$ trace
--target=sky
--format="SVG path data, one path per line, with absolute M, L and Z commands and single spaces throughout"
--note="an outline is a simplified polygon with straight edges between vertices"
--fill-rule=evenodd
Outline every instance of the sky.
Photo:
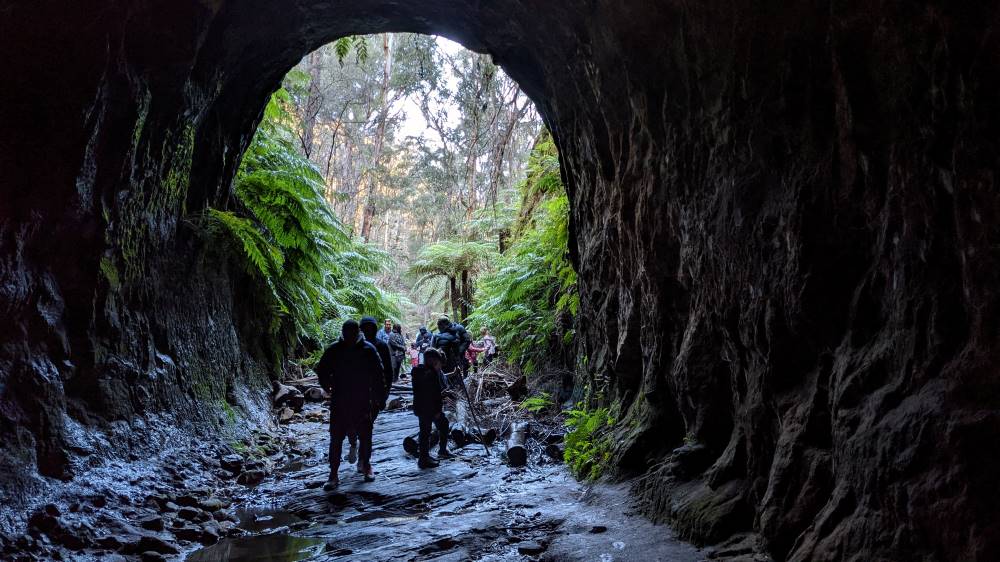
M 400 138 L 413 137 L 422 137 L 429 143 L 438 144 L 438 138 L 436 133 L 430 129 L 416 100 L 411 98 L 406 98 L 402 103 L 402 111 L 404 115 L 403 122 L 400 129 Z M 435 36 L 435 40 L 439 49 L 450 55 L 465 49 L 461 44 L 440 36 Z M 459 117 L 460 111 L 456 108 L 447 108 L 450 123 L 454 124 Z M 445 78 L 449 88 L 454 89 L 457 85 L 457 78 L 449 74 Z

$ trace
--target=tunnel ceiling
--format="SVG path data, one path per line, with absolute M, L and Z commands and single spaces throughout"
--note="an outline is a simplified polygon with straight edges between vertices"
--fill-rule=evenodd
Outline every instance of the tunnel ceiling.
M 278 1 L 166 0 L 104 3 L 31 2 L 1 8 L 0 51 L 6 54 L 0 138 L 0 309 L 9 326 L 0 333 L 0 483 L 11 506 L 27 510 L 42 492 L 75 475 L 81 442 L 119 422 L 160 417 L 163 429 L 123 434 L 95 450 L 111 455 L 140 451 L 170 427 L 197 433 L 210 423 L 194 404 L 225 399 L 251 416 L 262 416 L 270 346 L 238 272 L 215 261 L 189 221 L 205 206 L 227 206 L 232 176 L 271 92 L 302 55 L 341 35 L 401 31 L 441 34 L 494 57 L 533 99 L 556 137 L 572 202 L 571 246 L 581 290 L 580 384 L 592 406 L 611 406 L 617 416 L 611 470 L 619 476 L 645 476 L 635 495 L 648 516 L 671 522 L 684 539 L 713 544 L 740 533 L 758 533 L 775 559 L 997 559 L 1000 555 L 997 508 L 998 442 L 998 202 L 1000 54 L 997 6 L 946 2 L 784 3 L 639 1 Z M 15 528 L 19 518 L 6 513 L 0 527 Z

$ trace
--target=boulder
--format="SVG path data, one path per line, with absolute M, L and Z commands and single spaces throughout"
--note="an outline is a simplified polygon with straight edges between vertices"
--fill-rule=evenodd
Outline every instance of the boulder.
M 238 477 L 237 482 L 242 485 L 250 487 L 257 485 L 266 477 L 265 471 L 257 469 L 242 472 Z
M 154 535 L 142 535 L 138 537 L 138 541 L 125 545 L 125 550 L 135 553 L 153 552 L 166 555 L 174 555 L 179 554 L 178 548 L 159 537 Z
M 236 473 L 240 472 L 244 463 L 243 457 L 237 454 L 231 454 L 220 457 L 219 461 L 222 468 L 231 472 Z
M 154 531 L 162 531 L 164 528 L 164 520 L 162 516 L 158 515 L 152 515 L 139 520 L 139 526 L 144 529 Z
M 322 402 L 326 400 L 328 396 L 324 389 L 318 386 L 314 386 L 306 389 L 304 393 L 305 399 L 311 402 Z
M 279 407 L 286 406 L 297 412 L 301 410 L 305 402 L 305 398 L 302 393 L 297 388 L 279 383 L 281 382 L 274 381 L 272 384 L 272 403 L 275 408 Z

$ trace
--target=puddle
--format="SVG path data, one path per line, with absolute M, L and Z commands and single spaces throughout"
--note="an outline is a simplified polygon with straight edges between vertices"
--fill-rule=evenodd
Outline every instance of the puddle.
M 239 520 L 238 528 L 251 533 L 260 533 L 284 527 L 292 527 L 303 526 L 308 523 L 301 518 L 287 511 L 272 509 L 259 509 L 240 510 L 236 512 Z
M 225 539 L 217 544 L 194 552 L 186 557 L 187 562 L 292 562 L 306 559 L 323 553 L 326 545 L 324 539 L 311 537 L 298 537 L 282 533 Z

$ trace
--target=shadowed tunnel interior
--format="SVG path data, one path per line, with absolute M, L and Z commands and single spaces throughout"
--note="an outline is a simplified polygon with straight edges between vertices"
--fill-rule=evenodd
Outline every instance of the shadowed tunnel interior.
M 16 530 L 45 492 L 83 468 L 80 455 L 138 456 L 177 431 L 200 432 L 217 422 L 198 404 L 230 404 L 250 426 L 266 418 L 264 391 L 283 350 L 265 336 L 238 271 L 220 265 L 188 220 L 206 206 L 227 207 L 233 175 L 271 93 L 301 56 L 342 35 L 397 31 L 441 34 L 492 56 L 534 101 L 556 140 L 572 205 L 571 252 L 579 274 L 581 298 L 578 397 L 619 412 L 612 466 L 618 477 L 640 477 L 635 493 L 648 516 L 669 523 L 686 539 L 711 545 L 739 533 L 759 533 L 772 557 L 779 560 L 876 559 L 992 560 L 1000 556 L 1000 521 L 997 510 L 1000 435 L 999 256 L 1000 9 L 992 2 L 870 2 L 490 1 L 153 0 L 101 3 L 30 2 L 0 6 L 0 48 L 5 60 L 0 123 L 0 494 L 2 531 Z

